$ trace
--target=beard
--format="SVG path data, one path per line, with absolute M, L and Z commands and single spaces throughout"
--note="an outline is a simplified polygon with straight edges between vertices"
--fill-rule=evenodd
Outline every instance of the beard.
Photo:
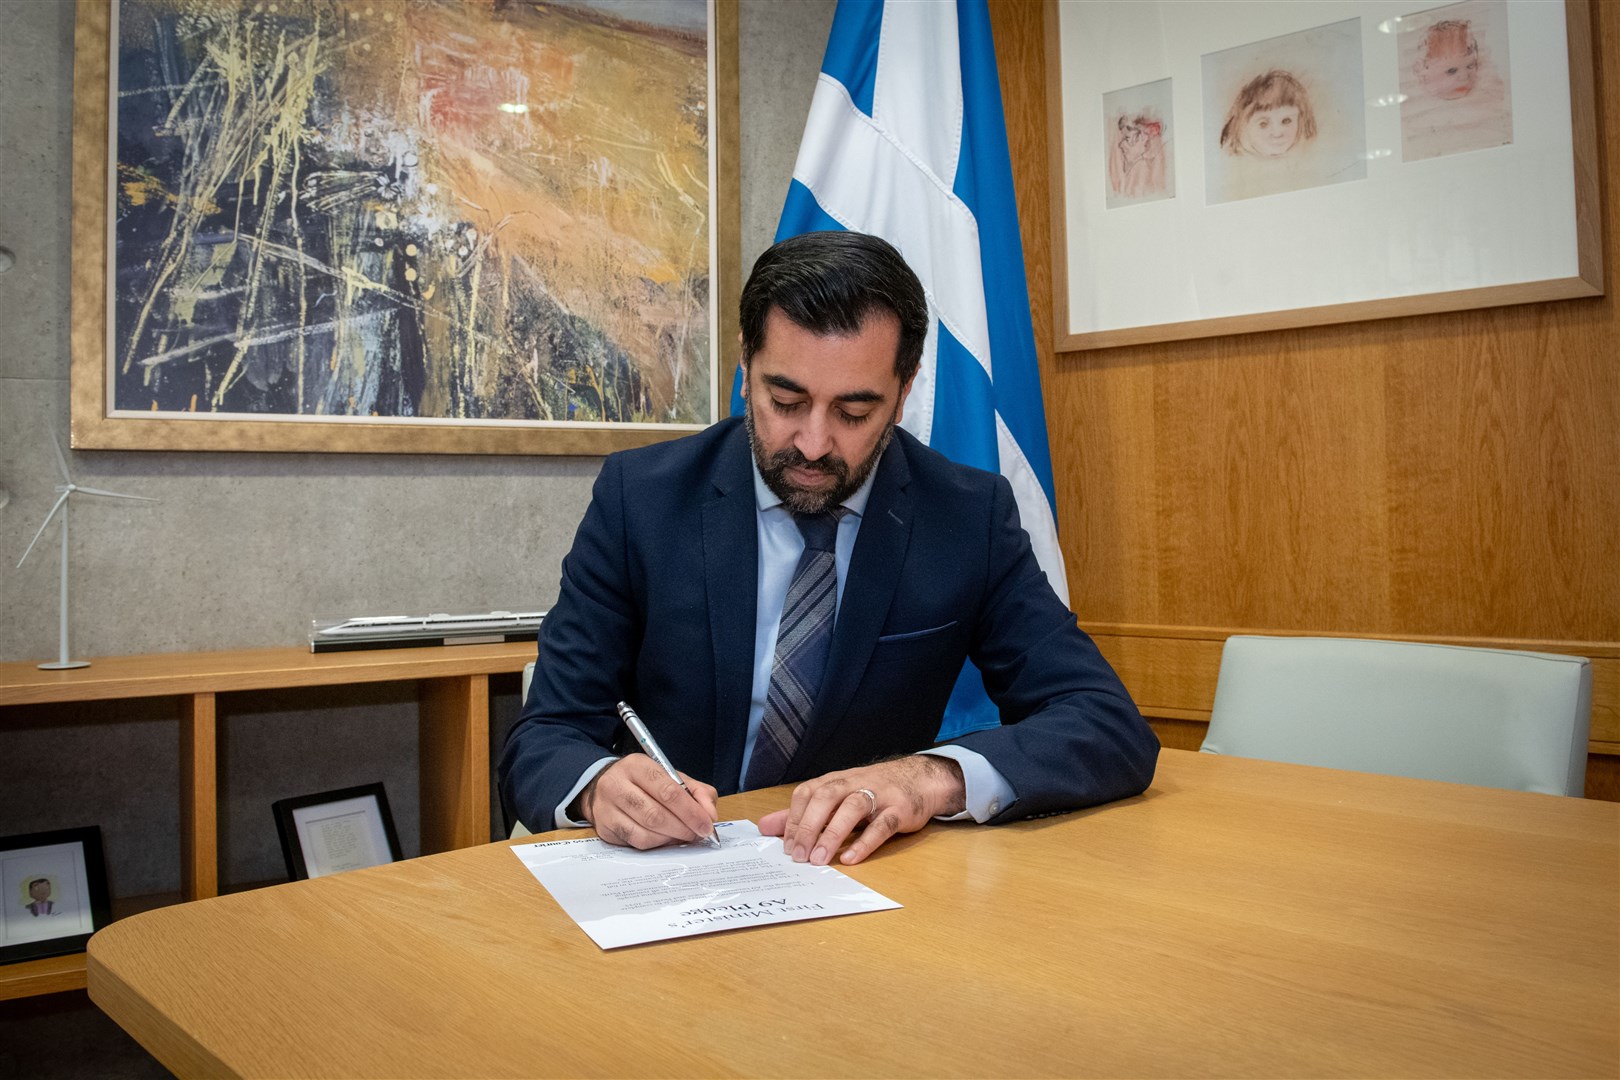
M 830 453 L 812 463 L 792 445 L 769 455 L 756 436 L 753 396 L 749 396 L 745 409 L 745 429 L 759 472 L 766 485 L 782 502 L 789 511 L 798 514 L 820 514 L 838 506 L 864 484 L 892 439 L 899 406 L 886 422 L 883 432 L 871 452 L 852 469 L 846 461 Z M 794 467 L 831 476 L 835 482 L 826 489 L 808 489 L 792 483 L 787 476 L 787 470 Z

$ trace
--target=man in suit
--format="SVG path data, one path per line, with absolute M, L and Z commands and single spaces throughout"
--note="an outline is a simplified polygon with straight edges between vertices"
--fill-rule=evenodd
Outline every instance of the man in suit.
M 829 231 L 784 240 L 759 257 L 741 300 L 745 418 L 726 420 L 696 435 L 607 457 L 563 570 L 559 597 L 542 625 L 535 676 L 521 718 L 506 742 L 498 772 L 505 804 L 532 829 L 591 824 L 607 841 L 645 849 L 711 835 L 717 794 L 799 780 L 789 806 L 759 822 L 797 860 L 826 865 L 854 835 L 841 861 L 857 863 L 888 838 L 945 817 L 998 823 L 1136 795 L 1151 781 L 1158 745 L 1121 683 L 1050 587 L 1033 554 L 1005 478 L 952 463 L 898 427 L 930 322 L 921 284 L 893 247 L 873 236 Z M 966 657 L 977 663 L 1003 725 L 933 746 L 949 694 Z M 644 754 L 627 753 L 614 710 L 621 699 L 635 707 L 692 791 L 689 796 Z
M 40 877 L 28 882 L 28 892 L 31 900 L 26 906 L 33 917 L 54 914 L 54 903 L 50 898 L 52 891 L 52 884 L 49 878 Z

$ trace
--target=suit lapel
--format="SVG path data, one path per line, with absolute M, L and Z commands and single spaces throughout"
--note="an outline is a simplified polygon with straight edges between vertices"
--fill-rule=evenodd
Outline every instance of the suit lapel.
M 880 462 L 849 565 L 823 683 L 808 730 L 788 770 L 795 776 L 803 763 L 814 760 L 834 728 L 843 720 L 884 624 L 898 585 L 913 525 L 909 469 L 902 443 L 903 433 L 898 433 Z
M 739 424 L 723 450 L 713 476 L 714 496 L 702 507 L 704 568 L 713 653 L 716 698 L 714 780 L 722 795 L 737 791 L 752 689 L 757 597 L 758 542 L 755 499 L 750 454 L 743 426 Z

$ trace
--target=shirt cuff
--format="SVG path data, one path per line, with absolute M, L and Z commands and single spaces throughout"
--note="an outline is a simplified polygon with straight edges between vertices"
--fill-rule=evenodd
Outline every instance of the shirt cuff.
M 564 796 L 554 813 L 554 828 L 590 827 L 591 823 L 587 821 L 570 819 L 566 814 L 567 809 L 590 782 L 601 772 L 620 758 L 610 756 L 598 760 L 586 769 L 572 789 Z
M 1011 806 L 1017 799 L 1016 792 L 1000 772 L 979 753 L 958 745 L 945 745 L 918 752 L 922 754 L 948 758 L 957 762 L 962 770 L 965 790 L 965 810 L 954 815 L 936 817 L 936 820 L 947 821 L 970 820 L 983 823 L 997 816 Z

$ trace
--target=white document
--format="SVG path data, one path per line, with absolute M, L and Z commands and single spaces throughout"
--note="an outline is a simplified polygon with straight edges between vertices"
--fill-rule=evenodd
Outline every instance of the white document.
M 796 863 L 784 853 L 780 837 L 762 837 L 753 822 L 741 820 L 716 823 L 719 850 L 697 843 L 642 852 L 592 838 L 513 845 L 512 851 L 572 918 L 603 949 L 746 927 L 898 908 L 902 907 L 833 868 Z

